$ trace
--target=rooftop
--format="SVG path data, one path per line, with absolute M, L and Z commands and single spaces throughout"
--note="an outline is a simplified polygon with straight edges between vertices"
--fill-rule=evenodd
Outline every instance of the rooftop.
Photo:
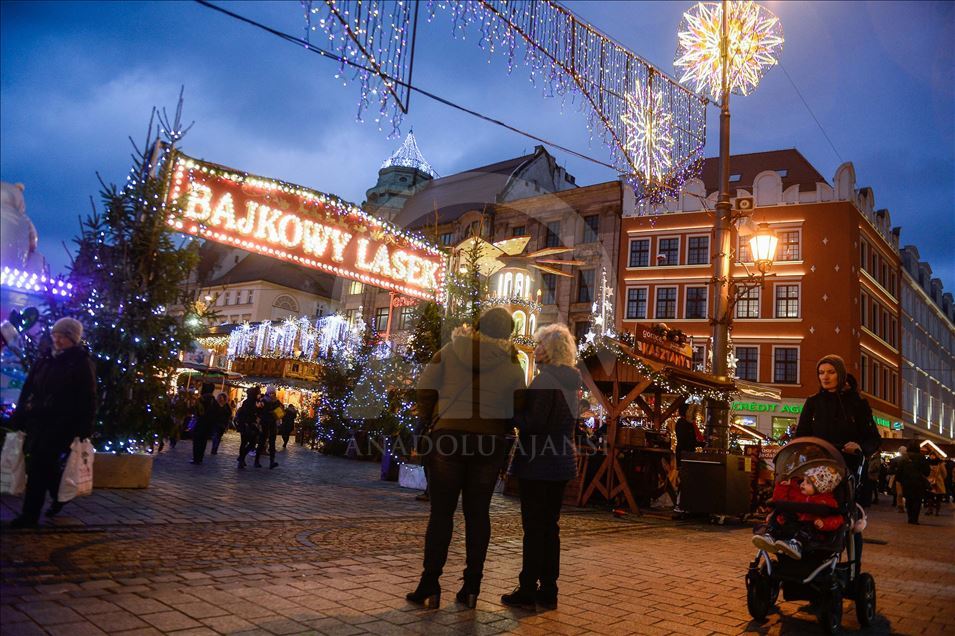
M 783 191 L 794 185 L 799 185 L 801 190 L 815 190 L 817 182 L 828 183 L 824 177 L 813 167 L 796 148 L 732 155 L 729 162 L 730 170 L 730 193 L 740 188 L 752 191 L 754 180 L 759 173 L 768 170 L 775 170 L 781 177 Z M 719 191 L 719 157 L 712 157 L 704 160 L 701 177 L 707 192 Z

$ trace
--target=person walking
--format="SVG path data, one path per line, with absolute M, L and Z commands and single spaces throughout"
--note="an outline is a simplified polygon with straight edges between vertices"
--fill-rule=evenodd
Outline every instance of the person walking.
M 293 432 L 298 413 L 298 411 L 294 405 L 290 403 L 286 408 L 282 420 L 281 434 L 283 441 L 283 450 L 286 450 L 290 437 Z
M 221 391 L 216 394 L 216 403 L 217 407 L 215 417 L 212 442 L 211 454 L 216 456 L 223 436 L 228 429 L 233 417 L 233 410 L 229 403 L 225 392 Z
M 940 513 L 942 500 L 945 498 L 947 491 L 946 487 L 947 473 L 946 466 L 937 453 L 932 452 L 929 460 L 930 472 L 928 477 L 929 487 L 928 499 L 926 501 L 926 515 L 935 514 L 937 517 Z
M 501 597 L 501 603 L 511 606 L 541 606 L 551 610 L 557 607 L 560 554 L 559 519 L 566 485 L 577 473 L 576 451 L 574 438 L 578 412 L 578 392 L 582 379 L 576 367 L 576 348 L 573 337 L 563 324 L 555 324 L 540 328 L 534 336 L 537 343 L 534 354 L 539 373 L 528 388 L 522 409 L 515 415 L 520 437 L 510 473 L 518 479 L 523 533 L 522 568 L 518 578 L 520 584 L 514 591 Z
M 192 433 L 193 449 L 193 458 L 190 463 L 198 465 L 203 463 L 207 443 L 213 434 L 218 417 L 218 407 L 214 394 L 214 385 L 205 382 L 200 389 L 200 396 L 195 408 L 195 422 Z
M 524 373 L 510 339 L 515 324 L 509 312 L 498 306 L 483 313 L 474 326 L 455 329 L 451 342 L 438 351 L 422 371 L 417 387 L 418 414 L 427 429 L 430 443 L 424 454 L 429 467 L 430 516 L 425 538 L 423 569 L 417 588 L 405 597 L 410 602 L 434 609 L 440 604 L 440 578 L 446 562 L 458 499 L 462 496 L 465 525 L 466 565 L 463 584 L 455 599 L 473 608 L 479 593 L 491 531 L 489 508 L 495 485 L 511 444 L 506 437 L 513 429 L 513 418 L 525 387 Z
M 27 431 L 23 450 L 26 457 L 27 484 L 21 514 L 11 522 L 11 528 L 36 528 L 48 492 L 53 502 L 46 515 L 53 516 L 61 510 L 63 505 L 56 500 L 65 457 L 74 438 L 88 438 L 92 433 L 97 404 L 97 389 L 94 363 L 87 349 L 81 346 L 84 326 L 73 318 L 61 318 L 52 326 L 52 354 L 40 358 L 32 366 L 21 390 L 18 407 L 14 413 L 11 424 L 14 428 Z
M 258 469 L 261 465 L 260 461 L 265 452 L 267 443 L 270 462 L 269 469 L 275 469 L 279 464 L 275 461 L 276 449 L 277 426 L 284 416 L 284 409 L 276 397 L 276 390 L 274 386 L 268 386 L 264 395 L 259 400 L 257 404 L 257 414 L 261 429 L 254 465 Z
M 896 480 L 901 484 L 906 509 L 908 524 L 918 525 L 923 499 L 929 485 L 927 478 L 930 473 L 930 467 L 918 449 L 908 453 L 906 461 L 900 462 Z
M 235 417 L 236 427 L 240 434 L 240 445 L 238 461 L 238 469 L 246 468 L 246 457 L 249 452 L 255 449 L 260 432 L 260 425 L 258 419 L 257 406 L 260 393 L 259 387 L 253 386 L 247 390 L 245 399 L 237 411 Z
M 906 446 L 900 446 L 897 451 L 897 456 L 890 461 L 889 474 L 889 485 L 893 499 L 893 505 L 899 513 L 905 513 L 904 498 L 902 491 L 902 485 L 898 478 L 899 470 L 903 463 L 908 462 L 908 452 Z

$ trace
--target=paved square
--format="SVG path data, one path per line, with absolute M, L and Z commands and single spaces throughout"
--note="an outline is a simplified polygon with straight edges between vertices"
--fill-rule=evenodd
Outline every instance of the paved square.
M 564 508 L 559 610 L 536 613 L 502 607 L 498 597 L 513 588 L 520 567 L 521 531 L 517 500 L 495 495 L 492 512 L 493 532 L 482 593 L 475 611 L 453 603 L 463 565 L 463 521 L 459 516 L 443 587 L 442 608 L 428 612 L 407 604 L 403 595 L 414 588 L 420 571 L 427 505 L 413 500 L 416 493 L 379 480 L 376 464 L 327 457 L 296 446 L 279 453 L 280 468 L 236 470 L 237 439 L 228 436 L 219 453 L 200 466 L 190 465 L 191 445 L 187 440 L 158 456 L 149 490 L 101 490 L 66 507 L 61 516 L 33 532 L 4 529 L 0 542 L 0 630 L 5 635 L 54 634 L 357 634 L 817 634 L 823 631 L 801 603 L 782 602 L 765 623 L 752 622 L 746 610 L 743 577 L 753 554 L 749 527 L 672 521 L 660 513 L 616 519 L 604 510 Z M 872 510 L 863 563 L 877 580 L 879 619 L 865 634 L 955 634 L 955 524 L 952 506 L 912 527 L 885 503 Z M 4 524 L 18 512 L 21 500 L 3 495 L 0 510 Z M 846 602 L 843 626 L 847 632 L 859 630 L 852 602 Z

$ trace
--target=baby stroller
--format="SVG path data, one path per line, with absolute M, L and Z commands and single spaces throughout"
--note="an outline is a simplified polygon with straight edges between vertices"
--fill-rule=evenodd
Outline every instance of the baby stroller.
M 842 526 L 825 541 L 815 541 L 803 546 L 802 559 L 796 560 L 782 554 L 772 554 L 760 549 L 746 574 L 747 608 L 754 619 L 763 620 L 775 604 L 781 590 L 785 600 L 809 600 L 827 634 L 837 633 L 841 627 L 844 597 L 853 598 L 859 623 L 864 626 L 871 624 L 876 614 L 875 582 L 870 574 L 862 572 L 854 530 L 858 532 L 864 527 L 865 512 L 855 504 L 855 490 L 860 478 L 862 466 L 856 472 L 849 471 L 842 453 L 826 441 L 813 437 L 802 437 L 794 440 L 781 449 L 775 459 L 775 482 L 800 477 L 812 467 L 827 465 L 838 471 L 842 480 L 833 492 L 844 520 Z M 782 501 L 775 505 L 773 513 L 782 512 L 818 514 L 834 514 L 830 508 L 817 504 Z

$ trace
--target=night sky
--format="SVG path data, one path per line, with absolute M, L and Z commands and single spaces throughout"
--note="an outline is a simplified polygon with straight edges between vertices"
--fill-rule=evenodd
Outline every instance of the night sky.
M 197 122 L 180 146 L 188 154 L 255 173 L 298 183 L 360 203 L 376 179 L 379 165 L 401 143 L 372 123 L 356 123 L 357 83 L 344 87 L 334 79 L 336 64 L 194 3 L 24 3 L 0 2 L 0 178 L 25 183 L 28 212 L 39 230 L 41 249 L 58 272 L 68 264 L 67 245 L 98 191 L 97 171 L 107 181 L 122 182 L 129 166 L 130 138 L 142 141 L 152 105 L 174 110 L 180 84 L 185 85 L 185 120 Z M 915 244 L 949 291 L 955 291 L 955 117 L 954 4 L 922 2 L 766 2 L 781 19 L 787 38 L 781 61 L 836 147 L 834 152 L 781 68 L 771 69 L 754 95 L 732 99 L 734 153 L 797 147 L 830 182 L 841 161 L 854 162 L 859 186 L 872 186 L 877 208 L 889 208 L 894 225 L 902 226 L 902 244 Z M 439 11 L 434 22 L 420 25 L 414 72 L 415 84 L 481 112 L 605 161 L 609 155 L 599 140 L 589 141 L 584 119 L 575 104 L 544 98 L 519 64 L 509 77 L 503 55 L 491 58 L 477 46 L 477 38 L 452 39 L 448 15 Z M 422 152 L 442 176 L 531 151 L 535 142 L 415 95 L 400 132 L 413 126 Z M 690 2 L 569 2 L 568 7 L 671 75 L 677 27 Z M 298 36 L 304 23 L 299 2 L 230 4 L 231 9 Z M 551 149 L 582 186 L 615 178 L 610 170 Z M 718 110 L 709 108 L 707 157 L 717 154 Z

